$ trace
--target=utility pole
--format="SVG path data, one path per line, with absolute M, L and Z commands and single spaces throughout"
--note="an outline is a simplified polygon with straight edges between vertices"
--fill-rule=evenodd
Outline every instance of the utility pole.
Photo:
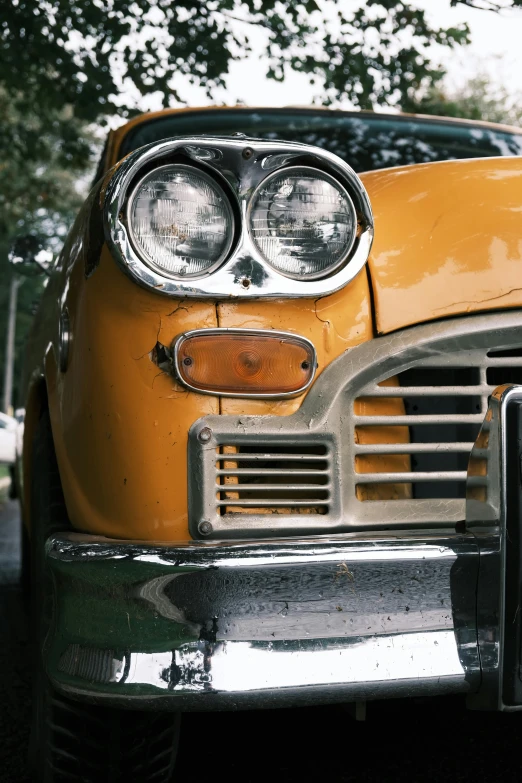
M 18 289 L 23 281 L 14 272 L 11 279 L 10 291 L 5 356 L 3 398 L 3 404 L 2 408 L 4 412 L 9 414 L 12 410 L 12 396 L 14 367 L 15 353 L 14 355 L 15 343 L 17 300 Z

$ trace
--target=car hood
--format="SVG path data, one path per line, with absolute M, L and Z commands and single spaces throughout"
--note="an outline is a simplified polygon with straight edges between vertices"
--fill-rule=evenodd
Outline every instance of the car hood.
M 421 322 L 478 311 L 522 306 L 522 157 L 462 160 L 425 164 L 371 172 L 361 176 L 370 197 L 375 217 L 375 239 L 369 262 L 377 331 L 381 334 Z

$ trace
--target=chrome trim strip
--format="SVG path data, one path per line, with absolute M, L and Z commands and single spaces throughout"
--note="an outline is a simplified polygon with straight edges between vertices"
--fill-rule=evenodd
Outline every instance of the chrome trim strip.
M 373 240 L 373 218 L 367 193 L 360 179 L 346 163 L 336 156 L 318 148 L 297 143 L 244 138 L 180 137 L 146 146 L 132 153 L 117 165 L 106 189 L 104 201 L 104 221 L 106 241 L 114 257 L 126 273 L 143 286 L 171 296 L 208 297 L 215 299 L 265 297 L 318 297 L 332 293 L 342 288 L 354 278 L 366 263 Z M 201 168 L 225 180 L 235 196 L 237 210 L 240 217 L 239 237 L 228 259 L 210 275 L 185 280 L 166 277 L 145 264 L 132 246 L 123 218 L 129 187 L 145 166 L 166 164 L 178 155 L 191 159 Z M 331 275 L 317 280 L 297 280 L 284 276 L 267 263 L 255 246 L 248 230 L 246 214 L 252 194 L 262 180 L 276 168 L 282 168 L 297 162 L 325 170 L 346 188 L 354 204 L 360 226 L 360 232 L 349 257 L 342 267 Z M 247 147 L 254 152 L 246 159 L 242 154 Z
M 400 532 L 392 535 L 336 536 L 297 540 L 238 542 L 188 542 L 170 545 L 128 541 L 124 542 L 77 534 L 54 535 L 47 543 L 47 563 L 54 587 L 53 616 L 45 650 L 45 666 L 54 685 L 67 695 L 109 704 L 168 709 L 210 709 L 294 704 L 475 691 L 481 682 L 475 622 L 475 591 L 479 552 L 473 535 L 411 534 Z
M 68 367 L 70 355 L 70 351 L 72 336 L 69 313 L 67 307 L 63 307 L 60 317 L 58 335 L 58 361 L 60 372 L 65 373 Z
M 301 394 L 309 388 L 313 382 L 317 368 L 317 356 L 314 344 L 308 339 L 296 333 L 272 330 L 230 328 L 203 328 L 182 333 L 175 340 L 173 344 L 173 362 L 177 381 L 189 389 L 197 393 L 223 397 L 269 399 L 275 399 L 292 398 Z M 286 393 L 260 394 L 249 392 L 236 393 L 226 392 L 206 391 L 198 388 L 185 381 L 180 371 L 178 357 L 180 345 L 186 340 L 199 335 L 210 336 L 217 334 L 237 334 L 247 336 L 265 336 L 283 340 L 291 338 L 307 345 L 312 354 L 312 373 L 308 382 L 294 392 Z
M 512 403 L 522 405 L 522 386 L 505 385 L 497 388 L 491 397 L 484 423 L 471 454 L 470 461 L 466 507 L 467 529 L 475 535 L 481 549 L 481 556 L 477 597 L 477 620 L 479 624 L 479 649 L 483 671 L 483 685 L 477 695 L 470 699 L 470 706 L 481 709 L 495 709 L 505 711 L 517 711 L 522 709 L 522 705 L 508 705 L 503 700 L 504 664 L 504 653 L 507 635 L 514 632 L 507 626 L 506 609 L 506 561 L 507 549 L 510 545 L 507 527 L 507 474 L 508 470 L 507 437 L 517 438 L 517 433 L 508 433 L 507 424 L 508 409 Z M 516 469 L 516 475 L 520 475 L 520 465 Z

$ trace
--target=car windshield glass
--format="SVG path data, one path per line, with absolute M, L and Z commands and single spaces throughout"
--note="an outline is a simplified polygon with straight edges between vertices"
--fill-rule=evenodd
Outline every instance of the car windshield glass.
M 120 157 L 144 145 L 172 137 L 188 135 L 228 135 L 241 132 L 251 137 L 289 140 L 317 146 L 339 155 L 358 172 L 395 166 L 463 158 L 522 155 L 522 136 L 504 130 L 465 123 L 387 115 L 291 109 L 267 110 L 228 109 L 224 110 L 206 110 L 168 115 L 156 118 L 132 128 L 124 138 L 120 150 Z

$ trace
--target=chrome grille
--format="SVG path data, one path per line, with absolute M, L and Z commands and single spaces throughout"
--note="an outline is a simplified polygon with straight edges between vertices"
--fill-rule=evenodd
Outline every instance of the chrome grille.
M 206 416 L 192 426 L 189 437 L 189 522 L 192 535 L 226 538 L 449 527 L 465 519 L 464 485 L 470 450 L 486 413 L 488 397 L 501 383 L 522 383 L 522 312 L 514 310 L 445 320 L 411 328 L 372 340 L 349 350 L 325 368 L 317 378 L 298 411 L 290 416 Z
M 220 447 L 216 456 L 216 500 L 217 512 L 222 516 L 237 513 L 261 513 L 284 514 L 302 513 L 313 514 L 329 514 L 331 487 L 330 465 L 331 455 L 328 446 L 324 444 L 301 444 L 295 448 L 289 445 L 278 446 L 268 443 L 245 443 L 240 446 L 226 445 Z

